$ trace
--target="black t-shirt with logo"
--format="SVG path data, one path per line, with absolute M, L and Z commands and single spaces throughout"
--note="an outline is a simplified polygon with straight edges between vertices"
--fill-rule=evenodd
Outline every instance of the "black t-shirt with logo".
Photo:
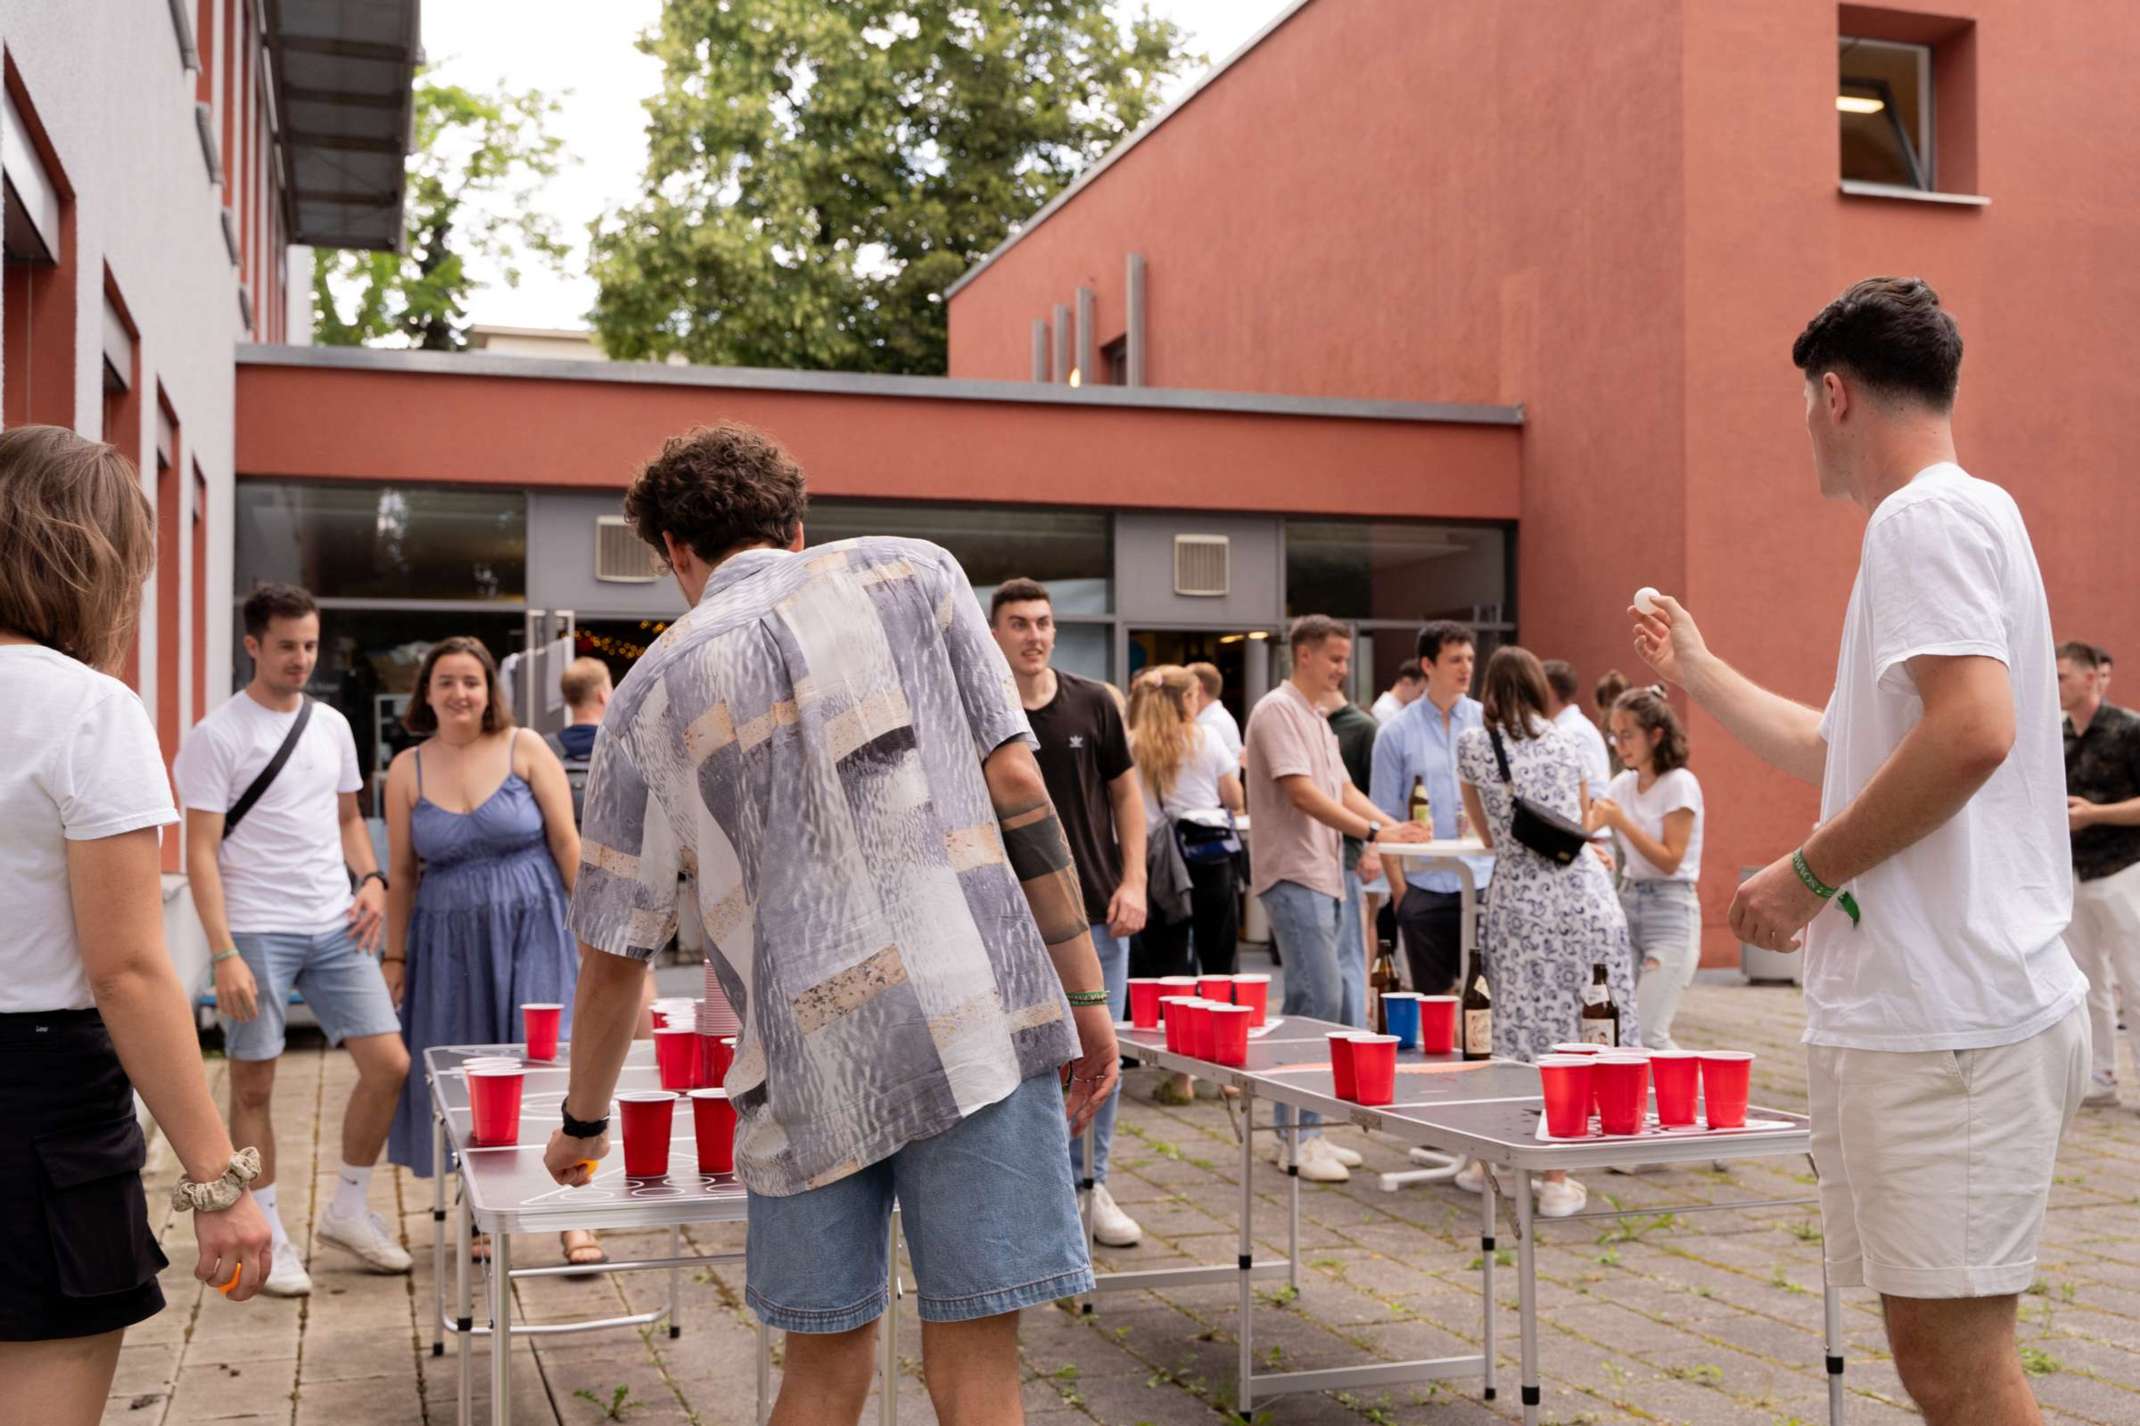
M 1105 684 L 1058 670 L 1056 696 L 1042 708 L 1026 712 L 1039 746 L 1036 756 L 1049 793 L 1063 824 L 1091 924 L 1105 923 L 1110 900 L 1122 882 L 1121 855 L 1115 832 L 1109 783 L 1133 768 L 1124 722 L 1113 695 Z
M 2140 716 L 2129 710 L 2105 703 L 2100 707 L 2084 733 L 2076 734 L 2069 718 L 2064 725 L 2068 793 L 2102 805 L 2140 797 Z M 2099 880 L 2140 862 L 2140 827 L 2099 825 L 2072 833 L 2072 857 L 2076 875 L 2081 881 Z

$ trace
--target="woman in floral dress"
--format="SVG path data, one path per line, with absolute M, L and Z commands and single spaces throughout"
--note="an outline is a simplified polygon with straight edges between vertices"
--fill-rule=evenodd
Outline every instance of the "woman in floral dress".
M 1591 800 L 1579 751 L 1546 716 L 1547 687 L 1542 667 L 1532 653 L 1511 645 L 1492 654 L 1483 681 L 1484 727 L 1462 733 L 1457 746 L 1457 771 L 1471 819 L 1497 858 L 1485 905 L 1481 941 L 1493 1002 L 1494 1054 L 1531 1063 L 1557 1043 L 1578 1039 L 1583 988 L 1591 982 L 1593 965 L 1604 964 L 1611 995 L 1620 1012 L 1622 1044 L 1638 1044 L 1634 965 L 1626 920 L 1602 857 L 1585 853 L 1563 868 L 1514 840 L 1511 830 L 1515 794 L 1581 825 Z M 1555 1218 L 1581 1211 L 1587 1196 L 1582 1184 L 1556 1173 L 1544 1175 L 1539 1212 Z M 1491 735 L 1498 731 L 1513 785 L 1501 777 Z M 1473 1163 L 1457 1181 L 1483 1188 L 1483 1171 Z

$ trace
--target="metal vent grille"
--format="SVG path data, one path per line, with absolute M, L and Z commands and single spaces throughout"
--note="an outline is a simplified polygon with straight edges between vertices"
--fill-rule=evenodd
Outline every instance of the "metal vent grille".
M 601 516 L 596 519 L 596 579 L 603 582 L 622 583 L 657 583 L 665 572 L 662 561 L 622 516 Z
M 1174 586 L 1176 595 L 1192 597 L 1223 597 L 1230 593 L 1230 537 L 1211 535 L 1177 535 L 1174 540 Z

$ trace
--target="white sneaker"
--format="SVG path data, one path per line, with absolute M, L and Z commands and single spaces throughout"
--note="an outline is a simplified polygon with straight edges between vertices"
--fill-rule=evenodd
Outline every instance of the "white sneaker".
M 1323 1141 L 1331 1154 L 1337 1161 L 1348 1169 L 1361 1167 L 1364 1162 L 1363 1156 L 1354 1150 L 1325 1139 Z
M 1106 1246 L 1121 1248 L 1135 1247 L 1141 1240 L 1141 1227 L 1113 1199 L 1106 1184 L 1096 1184 L 1088 1195 L 1080 1195 L 1081 1199 L 1089 1199 L 1094 1241 Z M 1081 1202 L 1081 1210 L 1087 1205 Z
M 2120 1103 L 2118 1086 L 2115 1078 L 2106 1079 L 2099 1077 L 2091 1077 L 2090 1089 L 2082 1101 L 2083 1107 L 2115 1107 Z
M 1560 1218 L 1570 1216 L 1583 1210 L 1587 1203 L 1587 1191 L 1582 1183 L 1572 1179 L 1545 1181 L 1538 1184 L 1537 1211 L 1541 1217 Z
M 337 1216 L 330 1208 L 317 1223 L 316 1236 L 320 1241 L 352 1253 L 374 1272 L 385 1274 L 402 1274 L 411 1271 L 411 1255 L 390 1237 L 384 1218 L 374 1211 L 360 1216 Z
M 262 1286 L 262 1291 L 271 1296 L 289 1298 L 310 1296 L 312 1284 L 293 1242 L 285 1241 L 274 1248 L 271 1261 L 271 1269 Z
M 1486 1168 L 1482 1161 L 1475 1159 L 1468 1159 L 1455 1175 L 1453 1181 L 1457 1187 L 1467 1192 L 1483 1195 L 1486 1191 Z
M 1331 1146 L 1325 1138 L 1318 1136 L 1306 1141 L 1298 1151 L 1298 1175 L 1312 1183 L 1347 1183 L 1351 1176 L 1347 1167 L 1332 1150 Z

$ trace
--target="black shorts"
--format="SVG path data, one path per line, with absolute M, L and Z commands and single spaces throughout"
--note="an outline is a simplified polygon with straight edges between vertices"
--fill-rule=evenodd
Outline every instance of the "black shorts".
M 0 1015 L 0 1120 L 29 1145 L 27 1161 L 0 1173 L 0 1222 L 9 1226 L 9 1251 L 0 1254 L 0 1341 L 35 1341 L 100 1335 L 138 1323 L 162 1310 L 165 1301 L 156 1275 L 168 1264 L 150 1228 L 142 1176 L 147 1147 L 135 1114 L 133 1092 L 97 1011 L 89 1010 Z

